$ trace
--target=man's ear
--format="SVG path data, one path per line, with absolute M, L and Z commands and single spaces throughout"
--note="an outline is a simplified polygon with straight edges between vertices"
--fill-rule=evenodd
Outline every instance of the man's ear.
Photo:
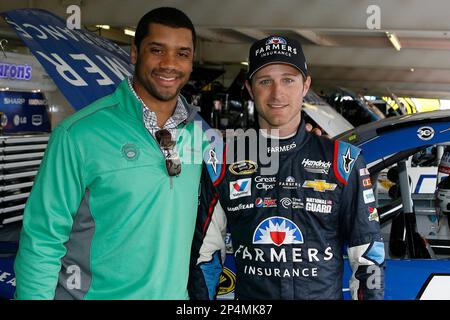
M 138 56 L 138 50 L 135 44 L 132 44 L 130 54 L 130 62 L 134 65 L 136 64 Z
M 311 83 L 311 77 L 309 76 L 308 75 L 305 81 L 304 80 L 303 89 L 303 97 L 305 97 L 310 87 Z
M 249 81 L 250 80 L 246 80 L 245 82 L 245 86 L 249 94 L 252 99 L 253 100 L 254 100 L 254 96 L 252 90 L 251 85 Z

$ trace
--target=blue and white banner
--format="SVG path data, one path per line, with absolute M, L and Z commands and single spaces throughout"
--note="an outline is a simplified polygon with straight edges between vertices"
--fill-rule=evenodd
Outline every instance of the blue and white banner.
M 129 54 L 116 44 L 91 32 L 82 29 L 74 30 L 67 28 L 66 23 L 63 19 L 47 11 L 39 9 L 20 9 L 1 13 L 5 19 L 15 30 L 19 36 L 30 49 L 74 108 L 78 110 L 98 99 L 111 93 L 123 78 L 132 74 L 133 70 Z
M 1 134 L 39 132 L 50 132 L 50 123 L 47 111 L 47 102 L 44 96 L 40 91 L 35 93 L 29 92 L 0 91 L 0 118 Z

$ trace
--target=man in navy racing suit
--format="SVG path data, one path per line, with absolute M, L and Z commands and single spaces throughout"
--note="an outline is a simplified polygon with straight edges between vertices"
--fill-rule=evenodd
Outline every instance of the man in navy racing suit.
M 306 132 L 301 116 L 302 102 L 311 82 L 301 46 L 297 41 L 279 36 L 272 36 L 255 42 L 250 49 L 248 80 L 246 86 L 257 107 L 259 128 L 257 143 L 248 143 L 245 150 L 257 146 L 257 157 L 252 159 L 247 151 L 246 158 L 238 159 L 232 154 L 213 150 L 203 170 L 198 218 L 193 243 L 189 291 L 191 299 L 213 299 L 216 295 L 225 249 L 224 238 L 227 226 L 231 235 L 237 271 L 235 295 L 239 299 L 342 299 L 343 258 L 345 247 L 353 273 L 350 282 L 350 289 L 353 299 L 382 299 L 384 292 L 384 250 L 370 177 L 359 149 L 347 143 L 335 141 Z M 277 160 L 278 169 L 267 174 L 267 157 Z M 239 137 L 233 143 L 239 148 Z

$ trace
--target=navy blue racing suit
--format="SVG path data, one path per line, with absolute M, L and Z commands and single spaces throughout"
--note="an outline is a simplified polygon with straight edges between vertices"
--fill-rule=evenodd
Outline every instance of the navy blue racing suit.
M 224 161 L 219 167 L 215 161 L 207 161 L 203 171 L 198 218 L 193 242 L 189 292 L 192 299 L 211 299 L 215 297 L 224 256 L 224 238 L 227 226 L 230 232 L 237 270 L 235 296 L 239 299 L 343 299 L 343 263 L 345 247 L 353 273 L 350 283 L 352 299 L 384 299 L 384 250 L 370 177 L 359 149 L 349 144 L 306 133 L 303 122 L 294 137 L 279 140 L 278 146 L 270 146 L 258 151 L 279 156 L 279 169 L 272 175 L 262 175 L 261 171 L 266 165 L 259 160 Z M 258 146 L 261 139 L 269 139 L 259 133 Z

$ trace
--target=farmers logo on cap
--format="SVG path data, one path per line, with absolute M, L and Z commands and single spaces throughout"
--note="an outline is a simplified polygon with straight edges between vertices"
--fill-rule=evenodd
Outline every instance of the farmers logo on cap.
M 287 44 L 286 40 L 284 38 L 280 37 L 273 37 L 269 38 L 266 42 L 266 45 L 275 44 Z

